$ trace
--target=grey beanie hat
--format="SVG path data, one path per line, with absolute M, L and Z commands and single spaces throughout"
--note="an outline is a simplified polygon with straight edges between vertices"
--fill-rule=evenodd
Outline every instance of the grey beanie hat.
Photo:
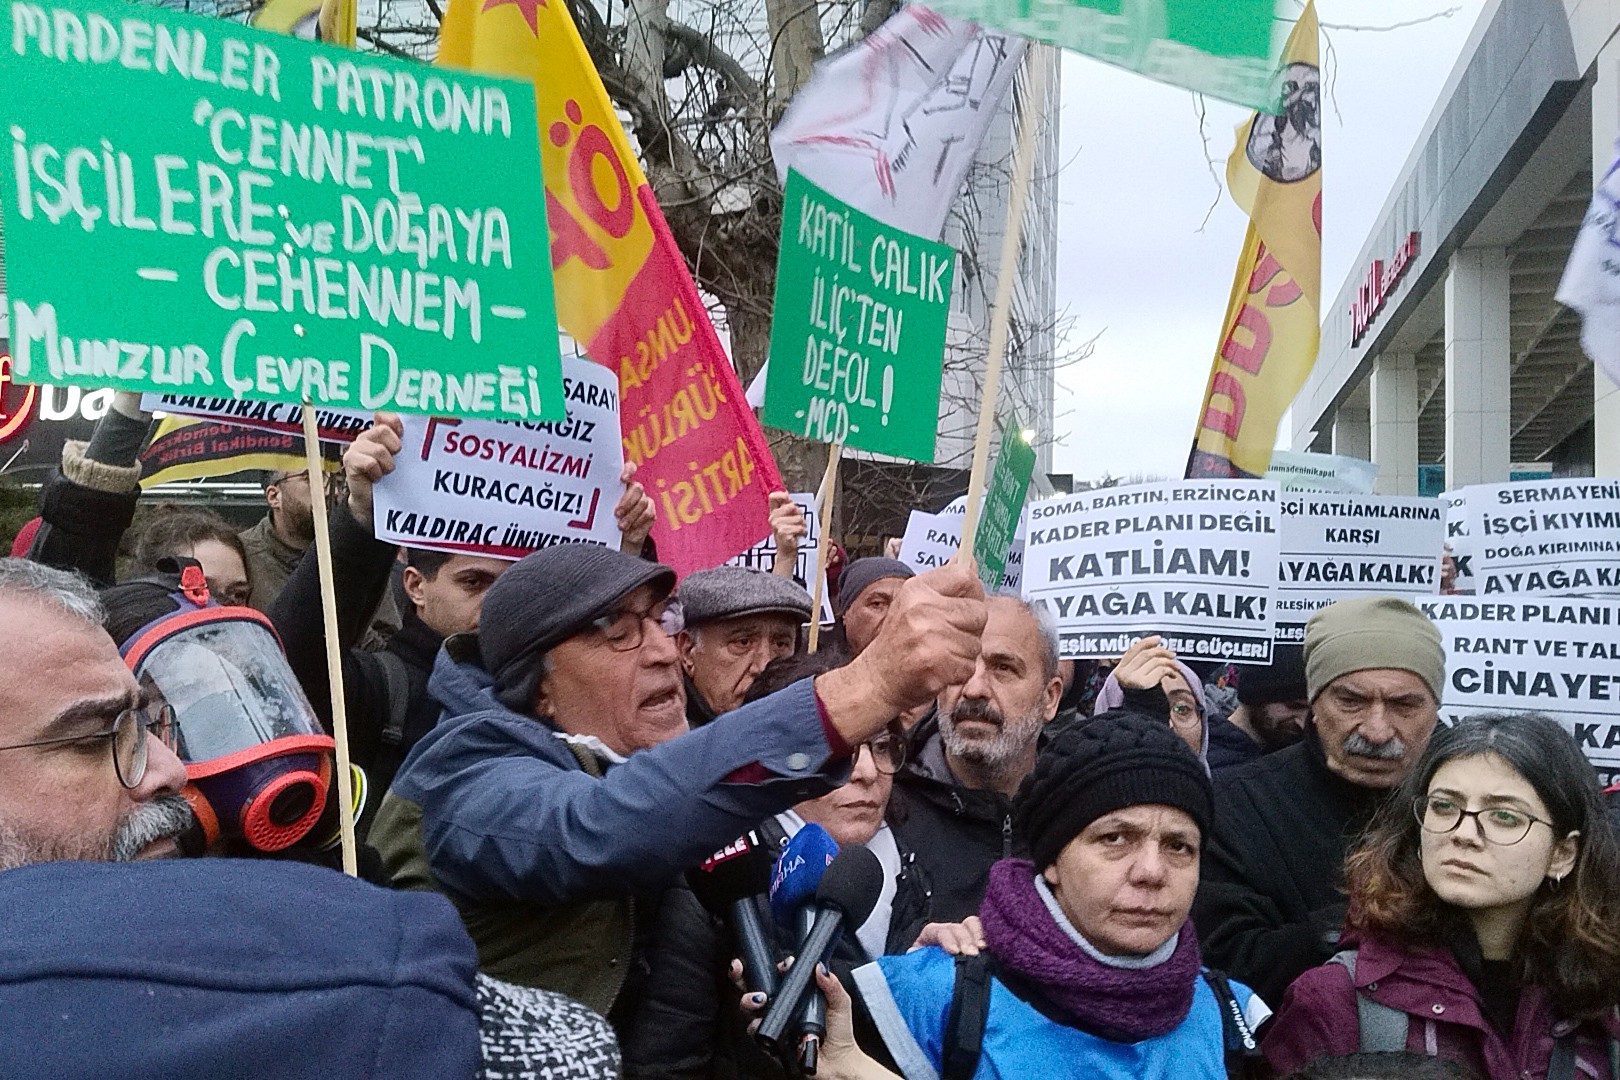
M 1315 612 L 1307 622 L 1303 653 L 1308 700 L 1314 702 L 1323 689 L 1339 677 L 1366 669 L 1391 669 L 1409 671 L 1424 681 L 1438 703 L 1445 694 L 1445 654 L 1440 633 L 1432 621 L 1409 601 L 1391 596 L 1366 596 L 1337 601 Z
M 875 582 L 887 578 L 909 578 L 915 576 L 915 571 L 900 560 L 878 556 L 856 559 L 847 565 L 840 576 L 836 605 L 836 614 L 841 618 L 862 591 Z
M 760 570 L 732 565 L 723 565 L 689 573 L 680 583 L 677 592 L 688 626 L 724 619 L 761 614 L 781 615 L 805 622 L 811 615 L 811 601 L 807 592 L 793 580 Z
M 520 660 L 546 650 L 586 628 L 591 620 L 610 611 L 622 598 L 642 585 L 652 584 L 662 599 L 673 590 L 676 578 L 673 569 L 596 544 L 565 543 L 539 550 L 518 561 L 489 587 L 482 604 L 478 634 L 479 650 L 485 670 L 503 686 Z

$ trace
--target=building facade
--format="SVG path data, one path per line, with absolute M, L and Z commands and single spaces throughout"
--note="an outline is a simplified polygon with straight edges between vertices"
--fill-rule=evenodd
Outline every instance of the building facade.
M 1620 0 L 1489 0 L 1348 279 L 1324 313 L 1319 359 L 1293 405 L 1292 446 L 1371 459 L 1378 467 L 1377 490 L 1392 494 L 1428 493 L 1525 474 L 1620 476 L 1620 393 L 1581 351 L 1579 317 L 1553 298 L 1597 178 L 1611 165 L 1620 135 Z

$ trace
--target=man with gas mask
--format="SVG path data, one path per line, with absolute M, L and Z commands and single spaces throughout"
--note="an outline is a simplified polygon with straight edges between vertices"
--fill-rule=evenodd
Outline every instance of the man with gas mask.
M 253 608 L 218 605 L 210 595 L 200 566 L 193 560 L 164 560 L 153 575 L 104 590 L 105 625 L 144 694 L 172 711 L 177 725 L 175 748 L 186 768 L 185 796 L 195 813 L 196 827 L 183 838 L 187 854 L 278 854 L 302 846 L 326 847 L 336 833 L 333 739 L 322 728 L 285 659 L 269 621 Z M 329 829 L 314 831 L 325 815 Z

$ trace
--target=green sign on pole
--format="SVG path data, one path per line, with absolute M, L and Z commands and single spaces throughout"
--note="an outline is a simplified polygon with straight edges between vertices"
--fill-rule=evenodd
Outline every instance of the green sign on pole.
M 955 252 L 947 245 L 892 228 L 828 194 L 795 171 L 790 171 L 786 187 L 763 419 L 768 424 L 814 440 L 921 461 L 933 461 L 947 318 L 954 276 Z
M 974 539 L 974 550 L 980 578 L 988 590 L 1000 587 L 1008 552 L 1017 532 L 1017 527 L 1036 462 L 1036 454 L 1016 416 L 1009 415 L 997 459 L 985 492 L 983 507 Z
M 197 395 L 523 420 L 565 417 L 532 92 L 521 84 L 332 48 L 225 22 L 127 2 L 0 2 L 7 34 L 0 49 L 0 110 L 9 144 L 0 156 L 0 209 L 3 213 L 14 378 L 29 381 Z
M 1284 44 L 1298 13 L 1298 5 L 1277 0 L 933 0 L 929 6 L 940 13 L 1063 47 L 1162 81 L 1262 111 L 1276 111 L 1282 88 L 1278 70 Z

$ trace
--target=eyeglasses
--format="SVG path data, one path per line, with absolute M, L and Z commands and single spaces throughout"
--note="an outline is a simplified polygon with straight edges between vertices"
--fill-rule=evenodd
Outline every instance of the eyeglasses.
M 1457 830 L 1464 818 L 1473 818 L 1482 837 L 1488 842 L 1501 846 L 1513 845 L 1523 840 L 1534 824 L 1539 823 L 1551 828 L 1551 823 L 1525 812 L 1505 807 L 1497 807 L 1480 810 L 1466 810 L 1454 800 L 1443 796 L 1423 795 L 1414 799 L 1414 812 L 1421 828 L 1429 833 L 1446 834 Z
M 650 621 L 656 624 L 663 633 L 672 637 L 682 631 L 685 625 L 683 609 L 679 601 L 672 598 L 656 603 L 644 611 L 624 610 L 599 617 L 591 621 L 590 627 L 601 635 L 612 650 L 622 652 L 635 650 L 643 644 L 645 624 Z
M 134 789 L 144 778 L 148 761 L 147 733 L 155 735 L 172 751 L 178 747 L 178 728 L 173 707 L 166 703 L 154 706 L 126 709 L 120 712 L 108 729 L 91 734 L 39 740 L 0 747 L 0 751 L 24 748 L 80 743 L 101 739 L 110 740 L 115 772 L 123 788 Z
M 871 753 L 874 765 L 880 773 L 892 775 L 898 772 L 906 760 L 906 741 L 889 733 L 885 733 L 872 738 L 856 749 L 857 756 L 862 747 Z

